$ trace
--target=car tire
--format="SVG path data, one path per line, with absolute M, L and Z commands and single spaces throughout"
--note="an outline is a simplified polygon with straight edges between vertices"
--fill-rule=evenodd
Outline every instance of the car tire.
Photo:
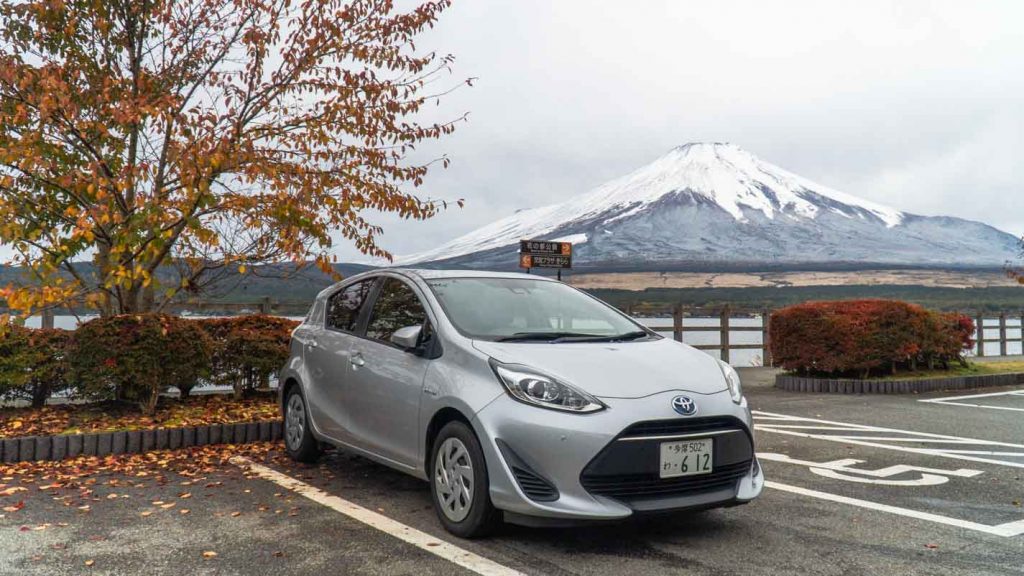
M 290 388 L 284 401 L 284 421 L 283 425 L 285 449 L 290 458 L 298 462 L 311 463 L 319 459 L 322 451 L 318 441 L 311 432 L 309 413 L 304 397 L 299 386 L 295 385 Z
M 447 531 L 455 535 L 467 539 L 478 538 L 488 535 L 500 524 L 500 513 L 492 504 L 489 493 L 489 482 L 486 463 L 479 441 L 470 427 L 461 421 L 451 421 L 440 430 L 433 443 L 429 471 L 432 501 L 436 514 Z

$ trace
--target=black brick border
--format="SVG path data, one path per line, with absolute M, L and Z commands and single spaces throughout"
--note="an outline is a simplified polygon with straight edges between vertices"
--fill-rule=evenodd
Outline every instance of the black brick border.
M 867 380 L 802 377 L 788 374 L 780 374 L 776 376 L 775 388 L 795 392 L 853 394 L 899 394 L 918 393 L 943 390 L 959 390 L 1024 384 L 1024 373 L 1006 373 L 1004 374 L 977 375 L 922 379 L 892 380 Z
M 142 453 L 154 450 L 183 448 L 215 444 L 238 444 L 280 440 L 282 436 L 282 420 L 266 420 L 262 421 L 188 427 L 151 429 L 97 433 L 9 438 L 0 439 L 0 462 L 11 463 L 30 461 L 53 461 L 76 457 L 80 455 L 97 456 L 130 453 Z

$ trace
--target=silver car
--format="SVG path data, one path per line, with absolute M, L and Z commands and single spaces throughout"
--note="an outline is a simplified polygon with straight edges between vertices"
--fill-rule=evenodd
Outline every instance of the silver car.
M 437 515 L 446 529 L 461 537 L 483 536 L 502 520 L 526 525 L 560 525 L 589 521 L 614 521 L 645 513 L 682 511 L 743 504 L 759 496 L 765 482 L 755 456 L 751 415 L 737 374 L 730 366 L 684 344 L 657 335 L 610 306 L 566 284 L 534 275 L 465 271 L 389 269 L 354 276 L 321 292 L 303 323 L 293 333 L 290 358 L 280 375 L 286 450 L 293 459 L 308 462 L 318 458 L 324 445 L 335 445 L 428 481 Z

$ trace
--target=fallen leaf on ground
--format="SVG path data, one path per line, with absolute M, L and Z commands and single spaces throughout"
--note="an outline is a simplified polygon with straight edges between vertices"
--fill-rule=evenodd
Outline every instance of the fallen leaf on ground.
M 87 559 L 89 560 L 85 560 L 84 565 L 88 567 L 90 567 L 94 565 L 95 561 L 91 559 Z
M 217 556 L 217 553 L 213 551 L 204 551 L 201 555 L 205 558 L 213 558 Z
M 927 543 L 929 544 L 925 544 L 924 546 L 929 549 L 935 549 L 939 548 L 939 545 L 931 543 Z

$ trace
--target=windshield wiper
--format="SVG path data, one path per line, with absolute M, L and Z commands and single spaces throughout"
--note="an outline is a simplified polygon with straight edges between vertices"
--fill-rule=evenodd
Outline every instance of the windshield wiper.
M 638 330 L 616 335 L 600 335 L 583 333 L 567 332 L 524 332 L 516 333 L 510 336 L 500 337 L 495 340 L 499 342 L 518 341 L 537 341 L 560 342 L 566 341 L 577 342 L 599 342 L 632 340 L 648 336 L 646 331 Z
M 494 340 L 498 342 L 521 341 L 557 341 L 563 339 L 590 338 L 596 337 L 592 334 L 571 332 L 557 331 L 549 331 L 545 332 L 520 332 L 507 336 L 499 337 Z
M 639 330 L 628 332 L 614 336 L 608 337 L 609 340 L 618 341 L 634 340 L 642 338 L 649 336 L 649 333 L 647 331 Z
M 635 340 L 640 338 L 647 337 L 650 333 L 640 330 L 632 331 L 621 334 L 604 336 L 592 336 L 585 341 L 593 342 L 611 342 Z

